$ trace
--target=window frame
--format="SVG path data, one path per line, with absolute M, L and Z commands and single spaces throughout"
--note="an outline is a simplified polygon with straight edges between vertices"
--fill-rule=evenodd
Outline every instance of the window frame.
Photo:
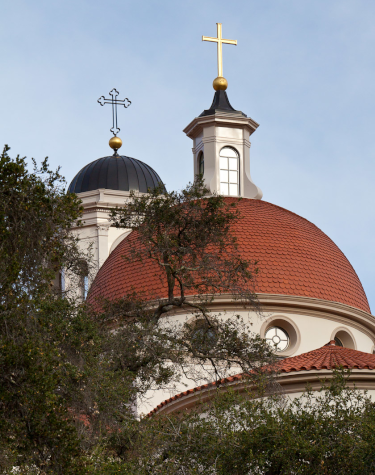
M 290 346 L 291 342 L 291 340 L 289 334 L 286 330 L 287 329 L 274 325 L 276 326 L 272 326 L 268 327 L 265 333 L 264 337 L 266 341 L 275 352 L 276 353 L 281 353 L 287 351 Z M 275 330 L 275 336 L 271 337 L 266 335 L 273 330 Z M 286 346 L 283 348 L 279 348 L 279 344 L 282 342 L 286 342 Z M 276 335 L 279 339 L 278 343 L 274 344 L 273 337 L 274 339 Z M 278 336 L 278 331 L 279 331 L 284 338 L 281 338 L 279 334 Z
M 237 149 L 231 146 L 226 145 L 220 149 L 219 154 L 219 184 L 220 194 L 230 197 L 233 196 L 240 196 L 241 189 L 240 186 L 240 178 L 241 174 L 240 163 L 240 155 Z M 226 156 L 221 155 L 225 149 L 232 150 L 237 157 Z M 238 159 L 237 160 L 237 170 L 231 170 L 230 159 L 234 158 Z M 231 173 L 237 171 L 237 182 L 232 184 L 231 180 Z M 230 188 L 231 184 L 237 186 L 236 194 L 230 194 Z M 222 178 L 222 172 L 227 172 L 228 176 L 228 181 L 222 181 L 221 176 Z M 227 158 L 227 168 L 222 168 L 222 158 Z M 221 185 L 227 185 L 228 189 L 228 193 L 224 193 L 223 190 L 224 187 Z
M 198 174 L 204 176 L 204 152 L 202 151 L 200 151 L 198 155 Z M 201 171 L 201 165 L 203 165 L 203 171 Z

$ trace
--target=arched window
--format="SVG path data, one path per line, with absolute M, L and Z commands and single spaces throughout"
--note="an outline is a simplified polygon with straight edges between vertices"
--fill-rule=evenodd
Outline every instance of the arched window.
M 227 196 L 239 196 L 239 156 L 236 150 L 230 147 L 224 147 L 220 152 L 220 193 Z
M 61 269 L 59 273 L 59 289 L 62 294 L 64 294 L 65 290 L 65 270 L 63 269 Z
M 64 297 L 65 289 L 65 274 L 64 269 L 61 269 L 56 275 L 54 281 L 52 282 L 51 283 L 55 291 L 59 294 Z
M 80 286 L 81 296 L 83 300 L 85 300 L 88 294 L 89 286 L 89 267 L 88 262 L 84 259 L 80 259 L 79 263 L 79 267 L 78 269 L 80 276 Z
M 82 283 L 83 299 L 85 300 L 87 298 L 89 287 L 89 279 L 88 275 L 87 275 L 83 277 Z
M 344 347 L 342 346 L 344 346 L 341 340 L 336 336 L 334 339 L 334 340 L 336 344 L 336 346 Z
M 203 176 L 204 174 L 204 153 L 202 152 L 200 152 L 198 159 L 198 173 Z
M 353 336 L 347 328 L 341 327 L 337 329 L 336 329 L 331 337 L 335 342 L 337 347 L 338 346 L 339 346 L 352 349 L 356 349 L 356 345 Z

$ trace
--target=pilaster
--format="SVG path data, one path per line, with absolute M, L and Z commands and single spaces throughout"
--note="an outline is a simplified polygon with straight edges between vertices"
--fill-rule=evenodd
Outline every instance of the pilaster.
M 110 223 L 101 223 L 96 226 L 97 230 L 97 240 L 98 262 L 98 268 L 100 268 L 108 256 L 109 252 L 108 237 L 108 232 L 110 227 Z

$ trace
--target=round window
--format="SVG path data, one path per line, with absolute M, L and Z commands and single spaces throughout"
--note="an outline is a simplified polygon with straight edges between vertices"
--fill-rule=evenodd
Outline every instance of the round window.
M 279 327 L 271 327 L 266 331 L 265 336 L 266 342 L 274 349 L 278 352 L 286 350 L 288 348 L 290 340 L 288 333 L 283 329 Z

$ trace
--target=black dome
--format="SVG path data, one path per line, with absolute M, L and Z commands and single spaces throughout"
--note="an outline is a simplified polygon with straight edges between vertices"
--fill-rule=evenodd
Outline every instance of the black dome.
M 98 189 L 102 188 L 114 190 L 147 192 L 149 189 L 153 189 L 160 185 L 164 186 L 158 174 L 148 165 L 136 159 L 124 156 L 107 156 L 94 161 L 90 163 L 80 170 L 69 185 L 68 192 L 73 193 L 79 193 Z

